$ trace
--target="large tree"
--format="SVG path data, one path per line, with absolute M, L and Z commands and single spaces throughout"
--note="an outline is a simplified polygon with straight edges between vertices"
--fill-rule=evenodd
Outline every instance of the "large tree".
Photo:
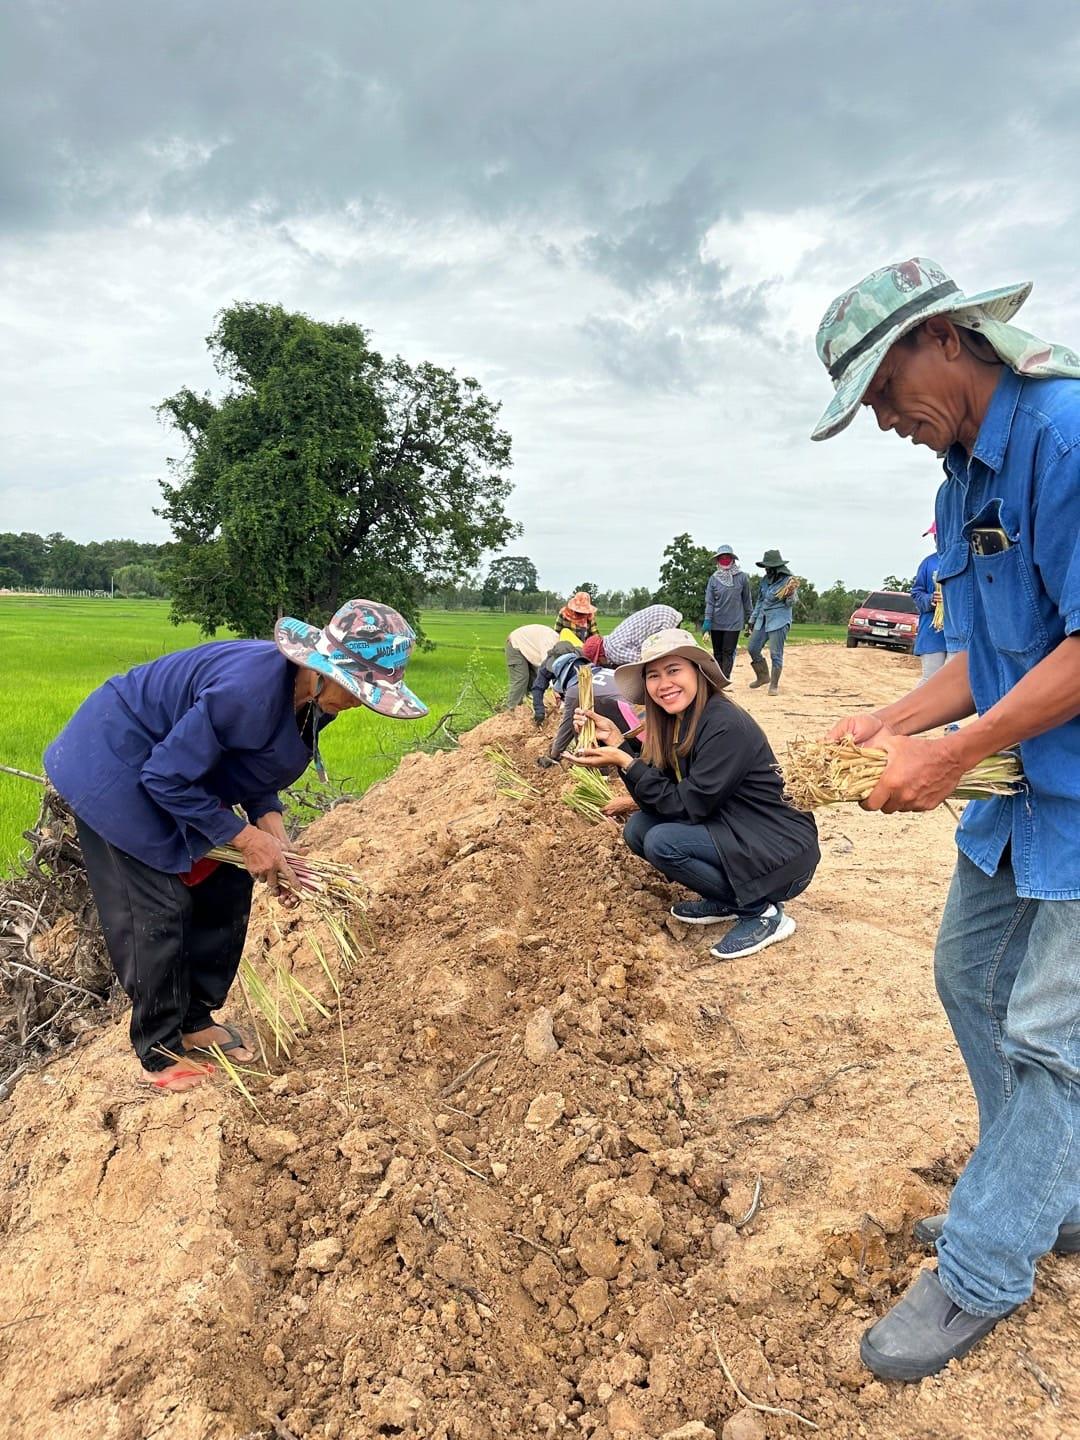
M 387 360 L 370 348 L 366 332 L 355 323 L 324 323 L 268 304 L 244 304 L 223 310 L 208 341 L 216 368 L 230 386 L 220 401 L 185 388 L 161 404 L 160 412 L 185 438 L 188 453 L 170 465 L 174 482 L 163 482 L 163 514 L 177 539 L 167 558 L 164 577 L 173 597 L 173 620 L 195 620 L 208 635 L 224 624 L 245 635 L 266 635 L 280 611 L 323 621 L 344 599 L 360 596 L 389 602 L 415 622 L 423 591 L 462 576 L 486 550 L 498 549 L 517 531 L 502 509 L 509 490 L 510 436 L 497 427 L 499 406 L 485 396 L 476 381 L 426 362 L 412 367 L 400 358 Z
M 496 606 L 510 592 L 536 592 L 539 588 L 537 571 L 533 562 L 526 556 L 506 556 L 495 559 L 492 563 L 483 587 L 482 603 L 487 606 Z
M 675 537 L 664 551 L 664 561 L 659 575 L 660 584 L 654 598 L 658 602 L 669 604 L 681 612 L 686 623 L 700 624 L 704 613 L 705 590 L 711 575 L 716 567 L 713 552 L 709 547 L 695 544 L 688 532 Z

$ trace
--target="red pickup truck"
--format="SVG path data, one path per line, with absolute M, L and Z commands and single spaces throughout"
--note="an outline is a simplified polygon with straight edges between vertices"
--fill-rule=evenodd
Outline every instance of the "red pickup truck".
M 871 592 L 849 618 L 846 644 L 848 648 L 856 648 L 859 644 L 878 645 L 910 653 L 913 649 L 918 623 L 918 612 L 914 602 L 907 592 L 882 591 Z

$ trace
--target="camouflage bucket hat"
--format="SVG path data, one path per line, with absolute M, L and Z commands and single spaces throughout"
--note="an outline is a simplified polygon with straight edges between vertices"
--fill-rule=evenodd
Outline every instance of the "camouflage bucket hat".
M 342 606 L 323 629 L 288 616 L 278 621 L 274 634 L 275 645 L 288 660 L 337 682 L 377 713 L 402 720 L 422 717 L 429 712 L 426 705 L 404 684 L 403 674 L 417 636 L 402 614 L 388 606 L 363 599 L 352 599 Z
M 837 391 L 812 433 L 813 440 L 827 439 L 848 426 L 886 352 L 897 340 L 933 315 L 948 315 L 953 324 L 982 333 L 1003 362 L 1022 375 L 1035 377 L 1062 376 L 1080 378 L 1080 360 L 1074 352 L 1062 346 L 1051 345 L 1008 323 L 1032 291 L 1030 281 L 967 296 L 942 268 L 928 258 L 916 257 L 878 269 L 831 302 L 817 330 L 817 351 Z

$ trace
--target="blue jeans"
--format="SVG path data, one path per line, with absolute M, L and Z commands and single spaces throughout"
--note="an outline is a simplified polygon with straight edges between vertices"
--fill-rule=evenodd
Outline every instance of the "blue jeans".
M 761 915 L 771 904 L 793 898 L 808 887 L 813 872 L 786 888 L 782 893 L 747 907 L 737 906 L 734 892 L 720 863 L 717 849 L 705 825 L 664 821 L 639 810 L 629 815 L 623 833 L 627 846 L 671 881 L 681 884 L 704 898 L 729 906 L 732 913 L 741 917 Z
M 790 627 L 785 626 L 766 632 L 763 620 L 753 631 L 747 646 L 747 652 L 752 662 L 758 660 L 767 641 L 769 646 L 770 658 L 773 672 L 777 673 L 783 669 L 783 659 L 786 636 Z
M 1050 1250 L 1061 1223 L 1080 1223 L 1080 902 L 1019 898 L 1007 853 L 995 876 L 988 877 L 960 853 L 942 919 L 935 956 L 936 985 L 973 1084 L 979 1112 L 979 1142 L 955 1188 L 937 1250 L 941 1284 L 954 1303 L 975 1315 L 1000 1316 L 1032 1295 L 1036 1260 Z

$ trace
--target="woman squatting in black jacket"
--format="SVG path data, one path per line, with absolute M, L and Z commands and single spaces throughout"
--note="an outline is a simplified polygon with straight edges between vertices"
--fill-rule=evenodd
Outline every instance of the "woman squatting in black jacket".
M 633 704 L 645 703 L 645 730 L 640 744 L 623 738 L 610 720 L 593 713 L 598 744 L 577 754 L 576 762 L 593 767 L 617 766 L 637 810 L 629 816 L 623 833 L 628 846 L 663 874 L 701 897 L 675 904 L 671 913 L 686 924 L 734 923 L 709 953 L 719 961 L 748 955 L 791 936 L 797 927 L 783 905 L 808 888 L 820 859 L 815 820 L 786 802 L 773 751 L 756 720 L 722 693 L 729 683 L 713 657 L 686 631 L 668 630 L 648 638 L 642 646 L 642 664 L 619 666 L 614 675 L 622 695 Z M 579 729 L 586 712 L 577 712 Z

